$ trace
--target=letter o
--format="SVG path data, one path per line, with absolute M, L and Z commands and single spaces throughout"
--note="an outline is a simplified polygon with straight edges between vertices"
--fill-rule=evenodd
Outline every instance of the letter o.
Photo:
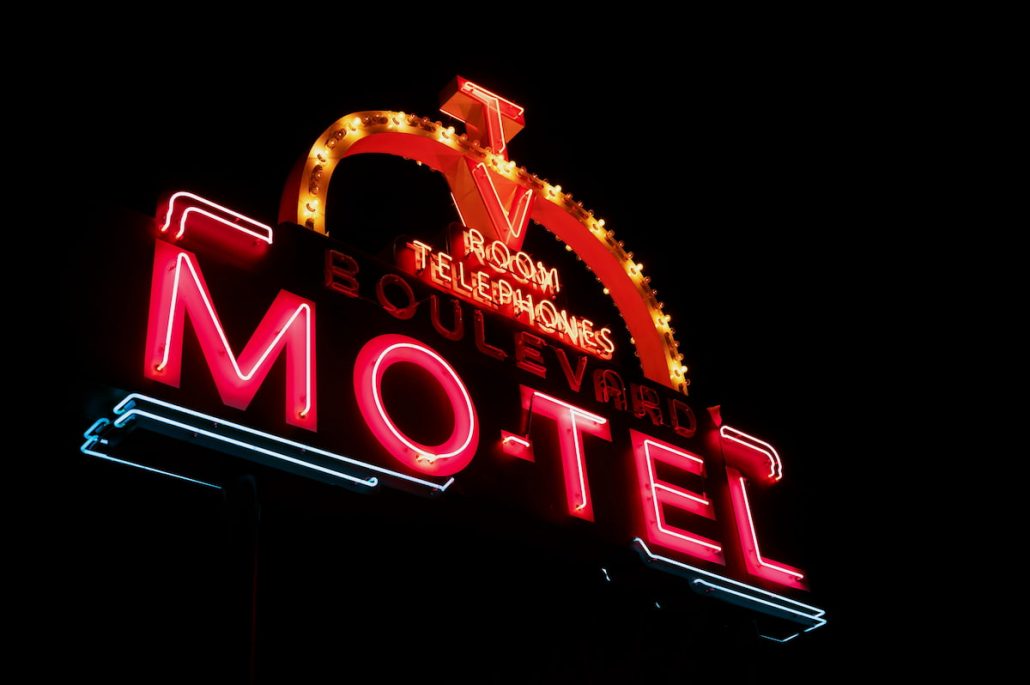
M 511 260 L 511 254 L 506 244 L 500 241 L 494 240 L 490 247 L 488 254 L 490 266 L 499 273 L 508 271 Z
M 404 320 L 412 318 L 416 312 L 418 305 L 414 292 L 406 280 L 394 274 L 388 274 L 383 275 L 378 281 L 376 287 L 377 298 L 383 309 L 396 318 Z M 400 287 L 404 291 L 408 304 L 403 307 L 399 307 L 391 302 L 387 296 L 385 289 L 387 285 L 394 285 Z
M 366 423 L 376 438 L 391 455 L 406 466 L 426 474 L 441 476 L 453 475 L 467 466 L 474 456 L 478 445 L 478 421 L 470 394 L 455 370 L 433 349 L 414 339 L 402 335 L 388 334 L 375 337 L 365 344 L 357 355 L 354 370 L 354 388 L 360 411 Z M 405 435 L 392 420 L 382 400 L 381 389 L 383 375 L 390 366 L 400 362 L 413 363 L 427 372 L 439 383 L 452 407 L 454 425 L 449 437 L 439 445 L 424 445 Z
M 526 282 L 532 282 L 536 274 L 535 266 L 531 257 L 525 252 L 519 251 L 514 256 L 511 263 L 515 266 L 510 270 L 516 277 Z

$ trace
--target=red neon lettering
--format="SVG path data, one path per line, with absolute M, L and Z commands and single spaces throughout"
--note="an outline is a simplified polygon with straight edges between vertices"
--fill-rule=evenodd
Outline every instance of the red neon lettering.
M 502 307 L 506 305 L 511 305 L 514 301 L 514 290 L 510 284 L 506 281 L 501 280 L 496 282 L 497 289 L 496 300 L 497 304 Z
M 588 359 L 586 355 L 579 355 L 575 372 L 573 371 L 565 351 L 558 347 L 552 347 L 558 359 L 559 363 L 570 389 L 574 392 L 579 392 L 581 388 L 584 377 Z
M 721 425 L 719 434 L 722 439 L 722 447 L 728 461 L 749 474 L 770 481 L 777 481 L 782 479 L 782 463 L 777 452 L 770 444 L 727 425 Z
M 738 532 L 738 539 L 748 572 L 753 575 L 775 583 L 799 589 L 808 589 L 803 582 L 805 576 L 801 570 L 783 563 L 764 558 L 760 551 L 747 493 L 745 477 L 735 468 L 727 467 L 728 485 Z
M 467 299 L 472 298 L 473 290 L 473 283 L 468 282 L 466 278 L 465 263 L 459 261 L 456 266 L 457 275 L 452 285 L 454 291 Z
M 440 285 L 449 285 L 453 282 L 452 269 L 452 258 L 448 254 L 440 252 L 434 252 L 431 261 L 430 274 L 433 281 Z
M 403 320 L 410 319 L 415 315 L 418 305 L 413 291 L 405 279 L 393 274 L 384 274 L 378 281 L 376 286 L 377 300 L 384 310 L 396 318 Z M 386 292 L 387 286 L 392 286 L 403 293 L 407 301 L 405 305 L 399 306 L 391 301 Z
M 760 550 L 747 491 L 747 482 L 742 470 L 772 484 L 782 479 L 782 465 L 778 453 L 770 444 L 736 429 L 723 425 L 720 429 L 723 450 L 727 463 L 727 482 L 738 534 L 738 540 L 747 571 L 754 576 L 782 585 L 799 589 L 807 589 L 804 579 L 805 575 L 800 569 L 763 557 Z
M 485 272 L 477 271 L 474 278 L 475 284 L 475 289 L 473 292 L 473 298 L 485 304 L 491 305 L 493 302 L 491 291 L 491 281 L 489 277 Z
M 535 319 L 540 328 L 549 333 L 560 332 L 569 333 L 567 318 L 565 320 L 565 325 L 562 327 L 562 320 L 554 304 L 549 300 L 543 300 L 535 307 Z M 577 337 L 572 337 L 572 341 L 575 345 L 577 341 Z M 529 295 L 529 306 L 532 307 L 532 300 Z
M 474 336 L 475 344 L 478 350 L 483 353 L 499 360 L 504 360 L 508 355 L 504 350 L 487 342 L 485 336 L 485 330 L 484 313 L 477 309 L 473 311 L 474 327 Z
M 460 302 L 454 298 L 450 298 L 452 313 L 453 327 L 449 329 L 443 324 L 440 314 L 440 297 L 433 294 L 430 298 L 430 315 L 431 323 L 435 330 L 443 337 L 449 340 L 455 341 L 463 339 L 464 333 L 464 325 L 463 314 Z
M 587 433 L 611 442 L 610 427 L 606 419 L 525 386 L 521 386 L 523 406 L 531 409 L 532 413 L 553 419 L 557 423 L 559 445 L 562 463 L 568 513 L 573 516 L 590 521 L 594 520 L 584 453 L 582 434 Z
M 424 473 L 442 476 L 452 475 L 462 470 L 474 457 L 478 444 L 478 420 L 471 398 L 463 382 L 451 366 L 438 353 L 415 339 L 400 335 L 388 334 L 375 337 L 363 346 L 356 359 L 354 370 L 354 388 L 360 411 L 370 430 L 391 456 L 413 469 Z M 450 436 L 439 445 L 425 445 L 410 438 L 397 427 L 387 412 L 381 393 L 382 378 L 388 367 L 401 362 L 413 363 L 426 371 L 441 385 L 453 410 L 454 425 Z
M 501 443 L 503 453 L 531 462 L 535 461 L 531 442 L 524 437 L 502 430 L 501 433 L 502 436 Z
M 606 404 L 610 402 L 615 409 L 622 411 L 627 410 L 627 393 L 624 381 L 616 371 L 609 369 L 596 369 L 593 375 L 596 401 Z
M 456 257 L 447 252 L 434 251 L 432 247 L 417 241 L 407 243 L 408 249 L 399 258 L 402 267 L 443 290 L 453 293 L 462 299 L 492 309 L 512 318 L 520 319 L 537 330 L 604 359 L 611 358 L 614 347 L 610 340 L 610 329 L 595 330 L 593 321 L 572 315 L 547 298 L 556 296 L 560 290 L 560 281 L 556 267 L 549 269 L 541 262 L 535 262 L 527 253 L 519 251 L 514 253 L 502 242 L 492 239 L 488 247 L 482 233 L 474 229 L 467 229 L 450 241 Z
M 697 420 L 691 407 L 685 403 L 675 398 L 669 398 L 668 406 L 672 429 L 678 434 L 686 438 L 691 438 L 696 434 Z
M 515 346 L 515 355 L 517 367 L 542 378 L 546 378 L 546 367 L 540 350 L 545 346 L 544 340 L 525 331 L 521 331 L 516 335 Z
M 336 250 L 330 249 L 325 252 L 325 261 L 324 274 L 326 287 L 350 297 L 357 297 L 359 293 L 359 284 L 357 277 L 360 268 L 356 260 L 351 256 Z
M 703 492 L 698 493 L 659 479 L 656 473 L 657 462 L 700 476 L 704 476 L 704 460 L 699 456 L 631 429 L 630 431 L 641 497 L 645 536 L 648 541 L 706 561 L 722 564 L 726 562 L 721 545 L 709 538 L 666 523 L 665 507 L 673 507 L 705 518 L 716 519 L 715 511 L 711 501 Z
M 612 333 L 611 329 L 606 327 L 599 330 L 596 335 L 603 351 L 600 356 L 605 359 L 611 359 L 615 349 L 615 345 L 611 338 Z
M 513 295 L 513 317 L 518 318 L 524 313 L 528 315 L 527 320 L 530 326 L 536 322 L 535 315 L 534 301 L 531 294 L 524 294 L 521 289 L 515 289 Z
M 195 255 L 162 241 L 157 241 L 153 269 L 144 372 L 146 377 L 176 387 L 180 384 L 185 318 L 189 317 L 222 401 L 229 406 L 246 409 L 281 352 L 286 355 L 286 395 L 285 418 L 287 423 L 315 431 L 317 423 L 314 303 L 286 291 L 280 291 L 237 359 L 227 339 Z
M 419 274 L 426 269 L 427 263 L 427 255 L 433 252 L 432 247 L 416 240 L 412 241 L 411 245 L 415 253 L 415 273 Z
M 489 264 L 497 273 L 505 273 L 509 271 L 509 265 L 512 260 L 510 251 L 505 243 L 496 240 L 491 243 L 489 250 Z M 473 228 L 470 233 L 475 231 Z
M 648 416 L 653 425 L 657 426 L 661 426 L 664 422 L 660 405 L 660 399 L 657 393 L 653 388 L 643 385 L 635 384 L 631 384 L 631 402 L 633 414 L 638 417 Z

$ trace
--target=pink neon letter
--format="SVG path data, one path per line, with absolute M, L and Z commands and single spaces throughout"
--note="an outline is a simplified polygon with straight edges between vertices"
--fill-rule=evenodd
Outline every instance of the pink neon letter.
M 478 444 L 478 421 L 472 400 L 463 382 L 454 370 L 437 352 L 415 339 L 400 335 L 388 334 L 375 337 L 363 346 L 356 358 L 354 372 L 354 389 L 362 416 L 374 435 L 393 457 L 411 468 L 424 473 L 442 476 L 452 475 L 462 470 L 474 457 Z M 454 424 L 450 437 L 439 445 L 427 446 L 411 439 L 398 428 L 387 412 L 381 393 L 382 378 L 388 367 L 400 362 L 407 362 L 417 365 L 432 375 L 444 391 L 453 409 Z
M 763 557 L 760 550 L 747 491 L 747 480 L 742 471 L 773 485 L 782 478 L 782 465 L 775 449 L 767 443 L 731 427 L 724 425 L 720 428 L 723 450 L 727 463 L 727 483 L 734 514 L 740 547 L 747 571 L 754 576 L 782 585 L 799 589 L 808 589 L 804 581 L 805 575 L 800 569 Z
M 532 412 L 555 420 L 558 430 L 558 439 L 562 463 L 568 511 L 570 515 L 590 521 L 594 520 L 588 480 L 584 457 L 582 433 L 587 433 L 611 441 L 610 427 L 606 419 L 525 386 L 521 386 L 523 406 L 531 407 Z
M 161 233 L 168 233 L 176 240 L 182 238 L 189 224 L 191 227 L 207 225 L 221 226 L 246 235 L 270 245 L 273 239 L 272 228 L 223 206 L 189 192 L 181 191 L 172 195 L 168 201 L 164 219 L 160 227 Z
M 698 493 L 659 479 L 656 472 L 656 464 L 661 463 L 700 476 L 704 476 L 704 460 L 699 456 L 631 429 L 630 431 L 640 489 L 646 539 L 650 542 L 711 562 L 724 564 L 725 560 L 721 545 L 708 538 L 666 523 L 665 507 L 673 507 L 705 518 L 716 519 L 712 501 L 702 492 Z
M 185 317 L 189 317 L 222 401 L 233 408 L 246 409 L 280 353 L 286 352 L 286 396 L 285 419 L 289 424 L 317 431 L 317 412 L 314 338 L 315 330 L 314 303 L 286 291 L 280 291 L 237 359 L 230 347 L 195 255 L 163 241 L 157 241 L 153 269 L 144 374 L 148 378 L 177 387 L 180 383 Z

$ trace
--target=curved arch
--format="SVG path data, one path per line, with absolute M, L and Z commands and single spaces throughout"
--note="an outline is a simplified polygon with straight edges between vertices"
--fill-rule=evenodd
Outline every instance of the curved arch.
M 491 171 L 518 185 L 536 190 L 529 216 L 573 249 L 599 279 L 626 323 L 646 377 L 687 394 L 689 383 L 670 321 L 638 264 L 604 224 L 557 185 L 552 185 L 468 138 L 466 134 L 457 135 L 454 128 L 416 115 L 390 111 L 368 111 L 353 113 L 340 118 L 317 139 L 307 158 L 300 161 L 286 184 L 280 207 L 280 221 L 295 222 L 326 235 L 325 207 L 329 183 L 336 166 L 345 158 L 356 154 L 383 153 L 416 160 L 443 174 L 453 192 L 462 173 L 467 173 L 466 158 L 485 163 Z

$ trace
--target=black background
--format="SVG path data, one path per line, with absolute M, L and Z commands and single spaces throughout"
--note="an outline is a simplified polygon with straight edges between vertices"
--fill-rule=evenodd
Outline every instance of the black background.
M 645 657 L 666 663 L 658 670 L 688 680 L 699 672 L 731 682 L 763 679 L 808 683 L 841 666 L 870 667 L 858 658 L 894 620 L 884 589 L 901 583 L 897 561 L 886 565 L 906 535 L 906 525 L 885 528 L 903 494 L 889 474 L 872 468 L 883 409 L 874 401 L 886 381 L 873 359 L 891 340 L 871 286 L 893 267 L 882 254 L 891 237 L 881 218 L 886 189 L 878 176 L 879 119 L 894 100 L 892 90 L 873 87 L 863 59 L 828 43 L 732 45 L 697 56 L 597 51 L 565 60 L 464 58 L 356 52 L 323 62 L 300 49 L 272 58 L 255 46 L 234 62 L 184 66 L 125 50 L 91 62 L 91 96 L 81 102 L 80 188 L 94 201 L 152 214 L 161 192 L 188 188 L 267 222 L 275 222 L 283 181 L 297 159 L 327 125 L 347 112 L 381 107 L 436 116 L 437 92 L 457 72 L 527 107 L 527 127 L 510 145 L 511 158 L 584 200 L 645 264 L 677 330 L 697 395 L 777 446 L 784 461 L 797 549 L 803 548 L 815 603 L 828 609 L 828 627 L 785 646 L 759 644 L 733 657 L 742 638 L 692 633 Z M 57 458 L 66 460 L 52 506 L 65 519 L 52 546 L 72 574 L 54 589 L 76 665 L 81 672 L 130 678 L 173 672 L 236 676 L 236 618 L 220 606 L 207 614 L 204 607 L 234 584 L 222 503 L 111 469 L 83 465 L 71 431 Z M 295 667 L 301 681 L 311 660 L 319 676 L 362 657 L 336 642 L 316 640 L 319 625 L 373 626 L 408 659 L 441 664 L 466 659 L 471 666 L 452 674 L 476 680 L 520 676 L 500 654 L 532 674 L 522 679 L 627 680 L 642 661 L 639 648 L 577 641 L 567 650 L 552 647 L 562 637 L 560 608 L 523 628 L 501 631 L 514 645 L 483 658 L 463 656 L 460 636 L 435 643 L 426 620 L 415 629 L 355 615 L 326 616 L 317 593 L 340 591 L 322 571 L 303 592 L 275 579 L 303 580 L 302 567 L 339 563 L 339 555 L 317 551 L 335 521 L 299 507 L 275 517 L 262 553 L 271 570 L 260 586 L 280 622 L 261 628 L 260 651 L 276 681 Z M 126 60 L 140 60 L 150 74 L 145 87 L 118 72 Z M 310 649 L 334 658 L 306 658 L 290 632 L 310 637 Z M 657 623 L 639 628 L 648 635 L 673 627 Z M 453 619 L 444 611 L 429 614 L 445 625 Z M 488 632 L 488 621 L 463 629 Z M 103 265 L 86 264 L 79 277 Z

